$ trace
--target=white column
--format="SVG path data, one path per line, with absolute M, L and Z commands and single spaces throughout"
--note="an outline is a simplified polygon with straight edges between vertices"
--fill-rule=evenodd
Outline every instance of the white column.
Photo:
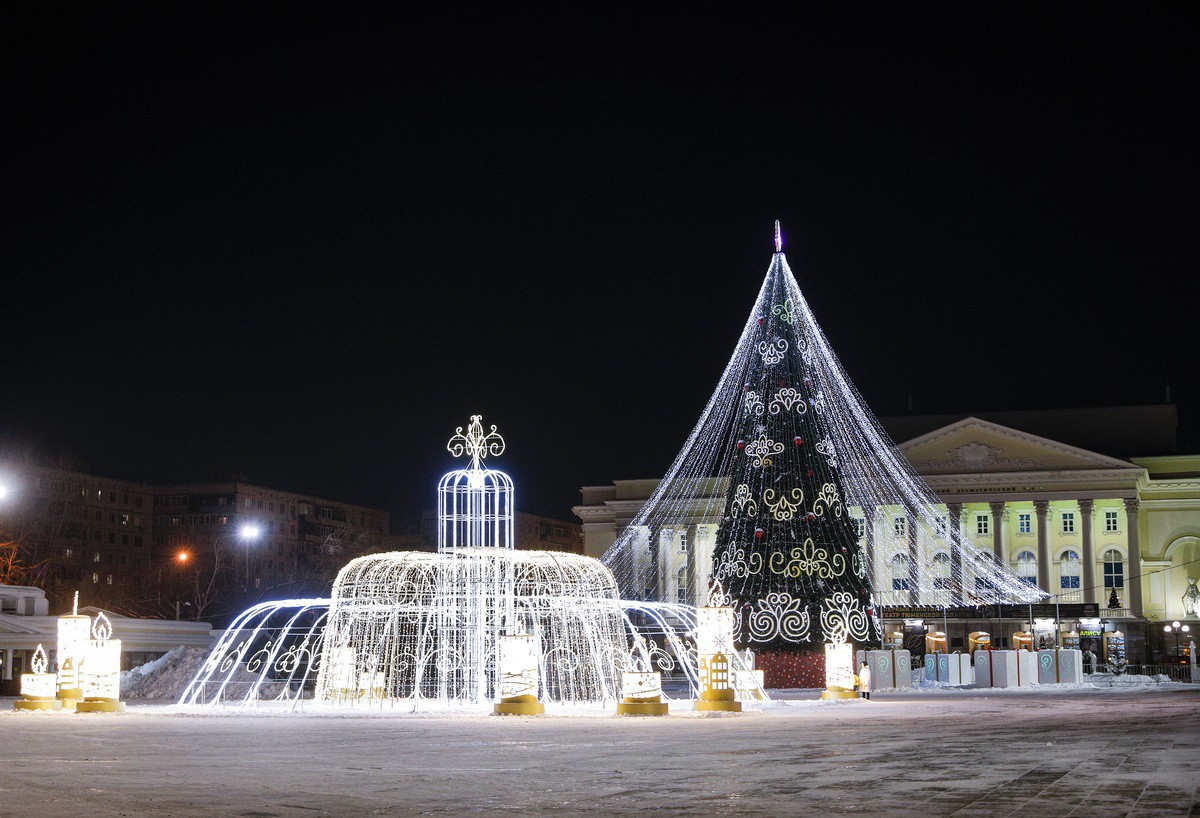
M 3 680 L 12 680 L 13 655 L 14 651 L 10 648 L 5 648 L 4 653 Z
M 716 526 L 707 524 L 695 525 L 691 551 L 692 567 L 692 583 L 693 603 L 698 606 L 706 606 L 708 601 L 708 588 L 712 573 L 716 534 Z
M 1081 582 L 1083 589 L 1083 601 L 1089 603 L 1097 603 L 1097 574 L 1094 549 L 1093 530 L 1093 521 L 1094 501 L 1090 499 L 1079 499 L 1078 503 L 1081 520 L 1082 548 L 1081 558 L 1083 563 Z
M 644 598 L 648 590 L 648 579 L 651 573 L 650 554 L 650 528 L 646 526 L 636 526 L 631 539 L 631 547 L 633 567 L 633 573 L 640 587 L 632 589 L 637 599 Z
M 1127 498 L 1123 500 L 1127 515 L 1127 544 L 1129 567 L 1128 607 L 1132 616 L 1143 617 L 1141 565 L 1139 538 L 1139 500 L 1135 498 Z

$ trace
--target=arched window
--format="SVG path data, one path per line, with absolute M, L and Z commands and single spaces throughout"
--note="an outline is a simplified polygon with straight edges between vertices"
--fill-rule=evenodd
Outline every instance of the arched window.
M 1080 561 L 1079 554 L 1072 550 L 1067 550 L 1062 555 L 1060 562 L 1060 587 L 1064 591 L 1080 589 Z
M 933 558 L 933 566 L 934 588 L 945 589 L 952 587 L 952 563 L 950 554 L 946 552 L 937 552 Z
M 1117 549 L 1108 549 L 1103 556 L 1104 586 L 1106 593 L 1113 589 L 1124 589 L 1124 572 L 1123 557 Z
M 889 564 L 892 581 L 892 589 L 898 591 L 905 591 L 910 590 L 910 570 L 909 572 L 910 561 L 908 555 L 904 553 L 897 553 L 890 559 Z
M 1038 581 L 1037 576 L 1037 564 L 1035 554 L 1031 551 L 1026 550 L 1019 553 L 1016 559 L 1016 572 L 1019 578 L 1032 586 L 1036 586 Z

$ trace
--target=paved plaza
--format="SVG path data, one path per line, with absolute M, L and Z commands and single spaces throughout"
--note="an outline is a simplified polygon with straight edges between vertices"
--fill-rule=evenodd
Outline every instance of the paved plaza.
M 1166 685 L 1138 690 L 1092 689 L 877 694 L 873 702 L 817 703 L 808 692 L 740 716 L 685 713 L 666 719 L 571 716 L 527 718 L 299 714 L 249 716 L 180 714 L 158 707 L 133 705 L 125 716 L 0 713 L 0 815 L 27 816 L 209 815 L 257 816 L 378 815 L 719 815 L 1054 816 L 1190 815 L 1196 810 L 1200 779 L 1200 686 Z

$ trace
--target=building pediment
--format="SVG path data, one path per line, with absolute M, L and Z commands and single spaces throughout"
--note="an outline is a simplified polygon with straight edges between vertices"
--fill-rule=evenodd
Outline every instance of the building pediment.
M 898 448 L 918 472 L 924 475 L 999 473 L 1128 469 L 1136 472 L 1140 468 L 1127 461 L 1092 452 L 973 417 L 969 417 L 900 444 Z

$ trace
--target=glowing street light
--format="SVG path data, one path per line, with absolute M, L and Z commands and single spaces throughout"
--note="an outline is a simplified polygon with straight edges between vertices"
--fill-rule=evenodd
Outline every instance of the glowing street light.
M 261 530 L 258 525 L 251 523 L 247 523 L 241 527 L 239 534 L 244 543 L 245 549 L 245 578 L 244 591 L 248 591 L 250 575 L 249 568 L 249 554 L 251 542 L 258 540 L 261 535 Z
M 185 551 L 180 551 L 176 557 L 177 561 L 181 564 L 186 564 L 190 557 L 189 553 Z
M 1178 620 L 1174 620 L 1171 624 L 1164 626 L 1164 631 L 1169 634 L 1174 633 L 1176 644 L 1176 652 L 1177 660 L 1181 659 L 1180 648 L 1180 636 L 1189 632 L 1191 628 L 1186 624 L 1181 624 Z

